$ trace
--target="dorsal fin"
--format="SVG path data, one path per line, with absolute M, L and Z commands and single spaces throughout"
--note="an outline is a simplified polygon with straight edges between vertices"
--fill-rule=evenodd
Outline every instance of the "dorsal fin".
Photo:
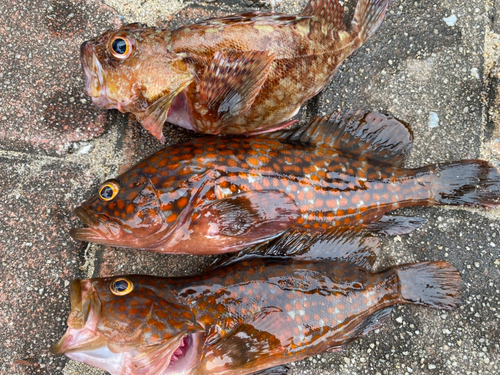
M 396 167 L 401 166 L 406 156 L 410 151 L 413 143 L 413 135 L 407 124 L 390 115 L 386 115 L 375 111 L 350 110 L 346 112 L 333 113 L 332 115 L 314 119 L 307 125 L 297 129 L 281 131 L 263 136 L 268 138 L 279 139 L 286 142 L 328 147 L 365 157 L 382 164 Z
M 325 26 L 324 29 L 331 30 L 338 30 L 345 29 L 343 22 L 344 13 L 342 5 L 340 4 L 338 0 L 310 0 L 300 15 L 307 16 L 313 16 L 315 22 L 319 22 Z
M 320 233 L 315 233 L 305 232 L 295 229 L 288 232 L 278 238 L 268 242 L 247 248 L 229 258 L 227 258 L 222 261 L 217 261 L 209 268 L 215 268 L 253 257 L 290 257 L 307 260 L 318 260 L 322 259 L 333 260 L 340 260 L 358 265 L 360 267 L 370 270 L 373 265 L 380 250 L 380 239 L 374 236 L 367 230 L 357 227 L 345 227 L 341 228 L 336 228 Z

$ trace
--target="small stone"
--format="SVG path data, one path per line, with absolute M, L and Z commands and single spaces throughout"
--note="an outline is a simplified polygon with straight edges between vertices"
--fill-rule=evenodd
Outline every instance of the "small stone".
M 429 364 L 428 367 L 429 371 L 430 370 L 436 369 L 436 366 L 433 364 Z
M 429 115 L 429 120 L 428 125 L 430 128 L 434 128 L 438 126 L 439 124 L 439 119 L 438 114 L 434 112 L 430 112 Z
M 453 27 L 457 21 L 457 19 L 458 19 L 456 15 L 453 14 L 448 17 L 443 18 L 443 19 L 448 26 Z

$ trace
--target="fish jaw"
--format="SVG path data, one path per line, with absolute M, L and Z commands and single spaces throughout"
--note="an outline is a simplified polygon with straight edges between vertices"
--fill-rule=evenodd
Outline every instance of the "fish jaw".
M 132 235 L 124 232 L 124 231 L 120 225 L 109 219 L 104 221 L 90 215 L 86 209 L 80 206 L 74 210 L 75 215 L 83 221 L 88 227 L 82 228 L 73 228 L 70 230 L 70 234 L 74 240 L 116 246 L 120 246 L 124 241 L 128 241 L 126 237 L 132 237 Z M 129 241 L 136 238 L 128 238 Z
M 105 345 L 105 340 L 97 332 L 97 327 L 101 305 L 99 298 L 95 295 L 90 280 L 74 280 L 70 285 L 70 290 L 71 312 L 67 321 L 68 329 L 59 342 L 51 347 L 52 354 L 65 354 L 72 351 L 79 350 L 91 350 L 100 348 Z
M 102 369 L 113 375 L 125 374 L 130 375 L 156 374 L 163 375 L 187 375 L 192 374 L 199 362 L 203 341 L 203 335 L 200 333 L 196 334 L 190 334 L 181 338 L 169 352 L 161 356 L 160 363 L 154 361 L 153 356 L 145 355 L 139 351 L 114 353 L 105 345 L 95 349 L 72 351 L 63 354 L 72 359 Z
M 160 251 L 159 246 L 169 243 L 175 234 L 177 226 L 175 225 L 170 226 L 164 222 L 158 230 L 145 236 L 139 236 L 134 233 L 105 215 L 102 215 L 104 219 L 97 218 L 89 213 L 84 207 L 80 206 L 74 210 L 75 215 L 82 220 L 87 227 L 81 228 L 72 228 L 69 233 L 74 240 L 79 241 L 95 243 L 109 246 L 133 248 Z

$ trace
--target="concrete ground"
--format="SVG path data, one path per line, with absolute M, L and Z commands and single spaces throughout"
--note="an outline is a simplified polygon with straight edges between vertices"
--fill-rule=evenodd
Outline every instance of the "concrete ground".
M 138 21 L 173 28 L 210 17 L 262 8 L 264 2 L 249 0 L 192 1 L 168 0 L 3 0 L 0 4 L 0 362 L 0 374 L 99 374 L 103 372 L 49 353 L 48 348 L 64 333 L 69 307 L 68 285 L 72 279 L 128 273 L 145 273 L 164 276 L 189 274 L 200 271 L 211 259 L 191 256 L 171 256 L 78 243 L 69 238 L 69 228 L 79 223 L 71 211 L 102 183 L 161 146 L 132 119 L 115 111 L 97 111 L 83 92 L 83 78 L 78 59 L 79 45 L 87 39 L 119 24 Z M 373 39 L 344 63 L 331 84 L 299 114 L 301 121 L 342 108 L 368 108 L 390 112 L 409 123 L 415 134 L 415 146 L 407 167 L 468 158 L 483 158 L 500 165 L 500 0 L 391 0 L 387 18 Z M 429 222 L 411 235 L 385 238 L 378 267 L 423 260 L 448 260 L 458 268 L 464 280 L 464 304 L 451 314 L 409 305 L 396 308 L 388 325 L 347 346 L 343 352 L 317 356 L 292 365 L 292 374 L 500 374 L 500 221 L 499 210 L 423 208 L 402 210 L 399 214 L 424 216 Z M 192 133 L 167 125 L 164 133 L 169 144 L 193 137 Z M 283 0 L 276 10 L 296 14 L 305 6 L 306 0 Z M 352 15 L 356 0 L 343 1 Z

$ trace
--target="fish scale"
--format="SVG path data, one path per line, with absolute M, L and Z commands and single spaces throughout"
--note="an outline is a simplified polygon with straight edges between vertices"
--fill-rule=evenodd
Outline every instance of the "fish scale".
M 337 226 L 359 224 L 368 212 L 386 207 L 388 211 L 399 207 L 414 205 L 421 201 L 431 199 L 429 191 L 417 189 L 420 183 L 413 178 L 418 172 L 407 172 L 403 170 L 379 166 L 371 165 L 365 160 L 354 160 L 353 156 L 339 151 L 316 148 L 312 154 L 309 148 L 298 145 L 281 144 L 263 139 L 227 139 L 217 138 L 208 142 L 204 139 L 196 140 L 181 146 L 171 147 L 156 154 L 154 158 L 157 162 L 146 160 L 144 165 L 148 164 L 136 178 L 143 177 L 152 180 L 168 221 L 171 214 L 177 216 L 186 206 L 186 202 L 200 186 L 200 181 L 195 181 L 193 188 L 182 191 L 183 197 L 177 198 L 181 191 L 163 191 L 171 185 L 173 177 L 189 181 L 192 177 L 205 174 L 210 183 L 198 196 L 201 201 L 214 201 L 236 193 L 257 190 L 275 189 L 286 192 L 296 203 L 300 210 L 302 217 L 298 223 L 306 228 L 317 223 L 326 223 Z M 171 159 L 171 164 L 161 167 L 158 162 Z M 189 166 L 178 163 L 178 161 L 189 161 Z M 137 183 L 125 178 L 122 183 Z

